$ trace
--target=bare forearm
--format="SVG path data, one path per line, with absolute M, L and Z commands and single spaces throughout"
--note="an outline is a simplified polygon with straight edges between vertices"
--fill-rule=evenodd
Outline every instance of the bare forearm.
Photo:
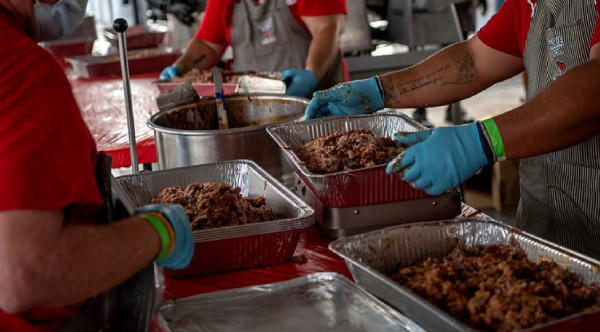
M 469 97 L 489 86 L 489 82 L 484 80 L 475 64 L 474 57 L 467 42 L 461 42 L 445 48 L 417 65 L 407 69 L 380 76 L 385 96 L 384 100 L 387 107 L 396 108 L 437 106 L 452 103 Z
M 308 56 L 307 56 L 305 69 L 311 70 L 316 76 L 317 80 L 321 79 L 339 52 L 339 47 L 334 45 L 339 45 L 339 38 L 337 29 L 333 28 L 330 28 L 315 35 L 310 45 Z
M 600 87 L 600 60 L 592 60 L 565 73 L 528 102 L 514 110 L 496 117 L 495 119 L 504 143 L 507 158 L 515 159 L 534 156 L 559 150 L 573 146 L 586 140 L 600 133 L 600 109 L 598 102 Z
M 202 69 L 207 69 L 211 68 L 217 64 L 222 54 L 221 50 L 216 50 L 212 48 L 205 42 L 196 38 L 193 38 L 188 44 L 184 53 L 175 63 L 182 66 L 184 72 L 187 72 L 195 68 Z
M 31 306 L 59 306 L 77 303 L 112 288 L 127 279 L 152 261 L 160 250 L 160 239 L 153 227 L 145 219 L 133 217 L 117 222 L 103 225 L 71 223 L 63 226 L 39 229 L 32 228 L 29 235 L 36 241 L 20 241 L 16 239 L 3 244 L 3 248 L 10 248 L 11 254 L 3 258 L 3 265 L 11 267 L 10 275 L 1 276 L 2 280 L 6 280 L 11 287 L 10 294 L 22 297 L 17 300 L 24 311 Z

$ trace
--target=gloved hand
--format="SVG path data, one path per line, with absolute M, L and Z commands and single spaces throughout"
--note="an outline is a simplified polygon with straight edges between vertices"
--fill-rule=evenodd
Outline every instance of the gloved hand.
M 197 0 L 171 0 L 169 5 L 167 11 L 173 14 L 177 17 L 179 21 L 188 26 L 191 26 L 195 21 L 195 20 L 192 14 L 198 10 L 199 5 Z
M 305 98 L 311 93 L 312 93 L 317 85 L 317 81 L 316 77 L 312 71 L 304 69 L 295 68 L 286 70 L 281 73 L 281 79 L 285 82 L 287 86 L 286 91 L 286 95 L 291 95 Z
M 430 195 L 439 195 L 458 186 L 490 162 L 484 150 L 484 144 L 486 144 L 485 149 L 491 149 L 488 143 L 482 141 L 479 129 L 480 123 L 476 122 L 467 125 L 446 127 L 442 127 L 409 133 L 398 133 L 392 138 L 398 142 L 411 146 L 388 164 L 386 173 L 404 173 L 402 180 L 411 182 L 416 188 L 423 189 Z
M 134 214 L 144 217 L 156 230 L 161 238 L 162 247 L 156 260 L 157 263 L 163 265 L 165 268 L 174 270 L 186 268 L 191 261 L 194 251 L 194 246 L 191 228 L 189 220 L 185 211 L 181 205 L 171 204 L 156 204 L 144 206 L 136 210 Z
M 159 78 L 162 79 L 168 79 L 176 77 L 183 75 L 183 69 L 181 65 L 175 64 L 165 68 L 161 73 Z
M 385 106 L 376 78 L 371 78 L 364 80 L 358 80 L 339 84 L 327 90 L 315 92 L 311 101 L 305 113 L 305 118 L 308 119 L 332 116 L 341 115 L 354 115 L 372 113 L 384 108 Z

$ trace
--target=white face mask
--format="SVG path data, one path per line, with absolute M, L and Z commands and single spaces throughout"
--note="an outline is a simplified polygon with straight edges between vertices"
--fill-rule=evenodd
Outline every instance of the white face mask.
M 70 35 L 81 23 L 85 15 L 88 0 L 60 0 L 54 5 L 39 3 L 39 0 L 35 1 L 34 8 L 37 30 L 37 41 L 49 41 L 59 39 Z

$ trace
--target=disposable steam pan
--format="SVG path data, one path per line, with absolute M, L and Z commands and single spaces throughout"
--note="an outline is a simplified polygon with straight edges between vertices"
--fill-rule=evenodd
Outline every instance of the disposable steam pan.
M 205 331 L 216 332 L 227 331 L 248 332 L 253 331 L 318 332 L 322 331 L 333 332 L 390 332 L 425 331 L 342 276 L 334 273 L 318 273 L 283 282 L 218 292 L 167 302 L 160 311 L 162 318 L 161 325 L 172 332 Z
M 430 197 L 423 191 L 415 189 L 395 175 L 390 176 L 385 173 L 386 165 L 340 172 L 325 175 L 311 173 L 294 152 L 307 142 L 339 132 L 343 133 L 357 129 L 370 129 L 375 136 L 382 137 L 390 137 L 401 131 L 407 132 L 423 129 L 420 125 L 403 114 L 373 114 L 369 115 L 332 117 L 272 126 L 267 128 L 268 132 L 283 150 L 286 157 L 297 173 L 318 200 L 324 207 L 339 208 L 379 204 Z
M 429 302 L 396 283 L 387 276 L 400 266 L 424 261 L 428 257 L 443 257 L 455 250 L 465 249 L 478 245 L 507 245 L 514 241 L 523 249 L 531 261 L 551 260 L 577 275 L 583 283 L 589 286 L 600 284 L 600 262 L 584 256 L 509 226 L 493 221 L 469 220 L 458 220 L 442 222 L 432 222 L 398 226 L 357 236 L 337 240 L 329 245 L 330 249 L 345 259 L 357 284 L 399 310 L 410 319 L 429 331 L 472 331 L 472 329 Z M 526 331 L 587 331 L 593 323 L 596 327 L 600 321 L 600 315 L 595 313 L 572 316 L 550 323 L 534 327 Z
M 189 267 L 183 270 L 167 272 L 169 276 L 176 277 L 194 276 L 270 265 L 288 261 L 293 254 L 302 231 L 314 223 L 313 210 L 267 173 L 254 162 L 247 160 L 234 160 L 230 161 L 138 174 L 116 178 L 127 198 L 134 207 L 140 207 L 150 203 L 151 199 L 165 188 L 175 186 L 184 187 L 195 182 L 223 182 L 235 187 L 240 187 L 243 198 L 265 196 L 266 206 L 273 210 L 278 219 L 271 221 L 203 230 L 194 231 L 195 254 Z

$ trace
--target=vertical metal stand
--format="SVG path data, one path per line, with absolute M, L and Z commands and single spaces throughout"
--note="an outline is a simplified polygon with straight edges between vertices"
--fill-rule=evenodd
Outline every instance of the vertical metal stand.
M 129 138 L 131 159 L 132 174 L 139 174 L 138 163 L 135 130 L 135 126 L 132 103 L 130 82 L 127 55 L 127 50 L 125 34 L 124 34 L 128 27 L 128 23 L 124 18 L 119 18 L 114 21 L 113 27 L 118 34 L 119 52 L 120 53 L 121 67 L 124 89 L 125 104 L 127 115 L 128 134 Z

